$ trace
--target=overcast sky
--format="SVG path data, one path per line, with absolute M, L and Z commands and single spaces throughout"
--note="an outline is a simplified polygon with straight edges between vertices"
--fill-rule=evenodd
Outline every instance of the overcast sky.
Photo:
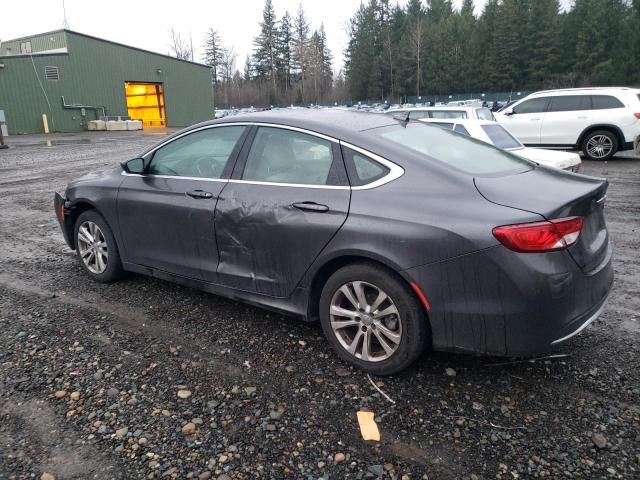
M 261 19 L 264 0 L 181 0 L 177 2 L 139 2 L 128 0 L 89 1 L 85 0 L 65 0 L 66 14 L 69 29 L 164 54 L 168 52 L 169 30 L 173 27 L 188 38 L 191 31 L 195 60 L 200 62 L 205 32 L 210 26 L 218 31 L 226 45 L 233 46 L 238 56 L 236 67 L 242 70 L 246 55 L 252 53 L 254 37 L 258 34 L 258 23 Z M 344 49 L 348 39 L 346 31 L 347 22 L 362 0 L 273 0 L 278 19 L 287 11 L 294 16 L 301 2 L 313 29 L 324 23 L 330 47 L 335 57 L 334 68 L 337 72 L 342 66 Z M 63 0 L 44 0 L 14 1 L 2 0 L 0 8 L 0 41 L 62 28 L 64 19 Z M 479 14 L 485 0 L 476 0 L 476 9 Z M 463 0 L 454 0 L 454 5 L 458 6 Z M 567 4 L 572 0 L 562 0 L 562 4 Z M 398 0 L 402 5 L 407 0 Z

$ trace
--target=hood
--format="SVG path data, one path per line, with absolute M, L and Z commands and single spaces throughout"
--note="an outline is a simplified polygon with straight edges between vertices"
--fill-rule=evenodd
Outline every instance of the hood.
M 526 147 L 520 149 L 512 150 L 511 153 L 543 165 L 560 169 L 566 169 L 581 164 L 581 157 L 576 153 L 543 149 L 531 148 Z

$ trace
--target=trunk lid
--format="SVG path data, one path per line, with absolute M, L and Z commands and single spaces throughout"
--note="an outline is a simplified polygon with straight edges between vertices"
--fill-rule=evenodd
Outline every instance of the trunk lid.
M 475 177 L 474 182 L 480 194 L 490 202 L 538 214 L 549 220 L 580 215 L 583 220 L 583 227 L 577 242 L 567 250 L 583 271 L 590 272 L 597 268 L 607 256 L 608 244 L 608 234 L 603 213 L 608 183 L 606 179 L 584 176 L 543 168 L 536 168 L 523 173 L 494 177 Z

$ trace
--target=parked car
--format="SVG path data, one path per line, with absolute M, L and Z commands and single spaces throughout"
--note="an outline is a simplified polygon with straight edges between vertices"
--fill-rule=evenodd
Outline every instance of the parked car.
M 116 281 L 126 271 L 154 276 L 320 323 L 329 342 L 341 358 L 373 374 L 393 374 L 413 363 L 427 346 L 439 350 L 518 356 L 542 352 L 580 332 L 600 314 L 612 284 L 611 253 L 603 210 L 608 181 L 544 168 L 487 144 L 420 122 L 404 122 L 382 115 L 326 109 L 264 112 L 206 122 L 184 129 L 117 167 L 78 178 L 53 200 L 65 240 L 76 252 L 85 274 L 99 282 Z
M 581 163 L 581 157 L 575 153 L 526 147 L 518 140 L 504 127 L 495 121 L 462 119 L 448 120 L 421 118 L 419 121 L 438 126 L 466 135 L 490 144 L 526 159 L 542 165 L 578 173 Z
M 409 116 L 409 119 L 416 120 L 422 118 L 457 119 L 471 119 L 494 120 L 493 114 L 489 108 L 479 106 L 475 107 L 467 106 L 448 106 L 419 107 L 392 109 L 387 110 L 385 114 L 394 117 Z
M 605 87 L 540 91 L 530 95 L 495 114 L 496 120 L 506 127 L 526 145 L 565 149 L 578 149 L 590 160 L 609 160 L 618 150 L 640 149 L 640 92 L 634 89 Z

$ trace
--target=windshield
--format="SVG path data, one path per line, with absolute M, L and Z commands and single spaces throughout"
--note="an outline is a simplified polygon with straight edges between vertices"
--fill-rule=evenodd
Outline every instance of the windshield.
M 505 129 L 501 125 L 495 124 L 497 125 L 482 125 L 482 128 L 495 146 L 504 149 L 512 149 L 523 148 L 523 145 Z
M 420 122 L 410 122 L 406 125 L 400 124 L 372 129 L 369 132 L 393 142 L 405 148 L 413 150 L 465 172 L 475 175 L 492 174 L 531 169 L 533 165 L 526 160 L 481 141 L 434 126 Z

